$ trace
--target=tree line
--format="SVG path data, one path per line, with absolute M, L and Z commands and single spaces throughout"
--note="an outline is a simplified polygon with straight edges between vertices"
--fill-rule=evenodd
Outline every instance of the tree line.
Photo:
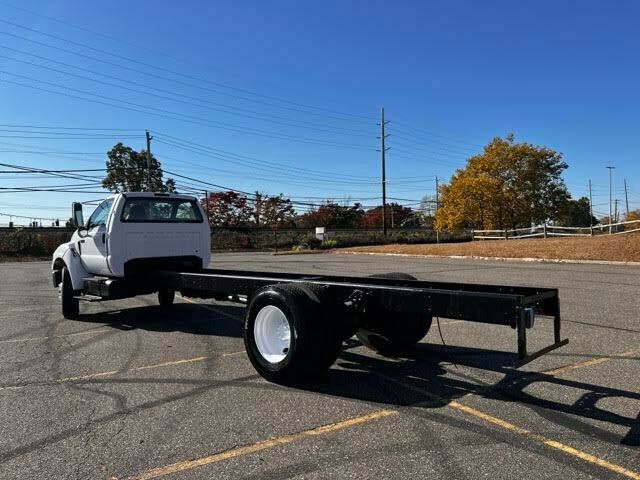
M 590 201 L 587 197 L 572 199 L 562 176 L 568 167 L 561 154 L 550 148 L 517 141 L 511 133 L 504 138 L 496 137 L 483 148 L 482 152 L 467 159 L 465 166 L 455 171 L 448 182 L 439 185 L 437 206 L 434 196 L 425 195 L 417 209 L 395 203 L 386 204 L 386 216 L 389 227 L 423 227 L 454 231 L 466 229 L 516 229 L 546 222 L 558 225 L 582 227 L 597 224 L 598 220 L 591 215 Z M 284 227 L 382 228 L 382 205 L 366 207 L 359 203 L 345 204 L 329 200 L 316 205 L 296 203 L 283 195 L 269 195 L 258 191 L 252 194 L 229 190 L 211 192 L 200 200 L 212 226 L 223 227 Z M 118 142 L 107 154 L 106 175 L 101 185 L 113 192 L 147 190 L 147 158 L 144 150 L 138 152 Z M 177 192 L 176 183 L 172 178 L 164 180 L 160 162 L 151 154 L 151 191 Z M 634 218 L 639 212 L 630 212 L 630 219 Z
M 308 210 L 303 213 L 297 213 L 291 200 L 282 195 L 270 196 L 260 192 L 256 192 L 250 196 L 234 191 L 210 192 L 202 202 L 203 207 L 209 218 L 211 225 L 221 227 L 245 227 L 312 228 L 318 226 L 337 228 L 382 228 L 382 206 L 366 209 L 359 203 L 347 205 L 328 200 L 318 205 L 307 206 Z M 424 226 L 424 216 L 420 212 L 396 203 L 387 204 L 387 217 L 394 220 L 395 226 L 414 227 Z
M 308 211 L 298 213 L 292 200 L 282 195 L 269 195 L 258 191 L 252 194 L 247 194 L 231 190 L 210 192 L 200 200 L 212 226 L 225 227 L 290 228 L 294 227 L 309 228 L 320 226 L 339 228 L 382 228 L 382 205 L 368 208 L 359 203 L 345 204 L 329 200 L 316 204 L 301 205 Z M 160 162 L 154 155 L 150 156 L 151 163 L 150 188 L 147 184 L 147 156 L 145 150 L 137 151 L 119 142 L 107 154 L 106 175 L 102 182 L 104 188 L 113 192 L 138 191 L 177 192 L 175 179 L 170 178 L 163 180 L 164 173 Z M 434 220 L 432 215 L 395 203 L 391 203 L 386 206 L 387 220 L 395 226 L 433 226 Z

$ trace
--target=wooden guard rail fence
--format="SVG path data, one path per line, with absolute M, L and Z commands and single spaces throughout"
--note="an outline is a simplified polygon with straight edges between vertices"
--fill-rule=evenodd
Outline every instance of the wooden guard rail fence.
M 626 234 L 634 232 L 640 232 L 640 220 L 632 220 L 630 221 L 620 222 L 608 224 L 595 225 L 591 227 L 573 227 L 557 226 L 546 224 L 523 228 L 515 229 L 471 230 L 473 240 L 503 240 L 529 238 L 568 237 L 591 236 L 608 233 L 613 234 Z

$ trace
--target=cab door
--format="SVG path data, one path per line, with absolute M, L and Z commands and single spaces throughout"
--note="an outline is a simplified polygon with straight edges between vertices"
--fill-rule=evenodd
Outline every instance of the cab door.
M 90 273 L 96 275 L 111 275 L 107 262 L 108 250 L 107 227 L 107 222 L 113 201 L 113 199 L 107 199 L 98 205 L 87 222 L 87 234 L 78 240 L 78 245 L 81 259 L 85 269 Z

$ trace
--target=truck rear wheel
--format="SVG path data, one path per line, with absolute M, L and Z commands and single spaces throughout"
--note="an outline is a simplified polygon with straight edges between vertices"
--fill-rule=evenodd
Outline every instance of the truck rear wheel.
M 247 353 L 251 362 L 260 375 L 272 382 L 284 384 L 298 384 L 310 380 L 326 371 L 337 357 L 341 344 L 328 317 L 326 307 L 314 292 L 303 285 L 293 285 L 286 284 L 263 287 L 254 294 L 247 310 L 244 328 L 244 340 Z
M 70 275 L 66 266 L 62 268 L 61 281 L 59 288 L 59 296 L 61 301 L 63 318 L 74 320 L 78 318 L 79 314 L 79 302 L 75 297 Z
M 411 314 L 395 312 L 382 309 L 376 309 L 366 315 L 366 328 L 360 328 L 356 333 L 357 338 L 366 346 L 374 350 L 383 352 L 403 350 L 412 347 L 425 337 L 431 327 L 432 319 L 431 314 Z M 371 275 L 370 278 L 380 278 L 398 280 L 417 280 L 414 276 L 399 272 Z
M 158 297 L 158 301 L 160 306 L 167 307 L 173 305 L 175 297 L 175 291 L 170 289 L 162 289 L 157 292 Z

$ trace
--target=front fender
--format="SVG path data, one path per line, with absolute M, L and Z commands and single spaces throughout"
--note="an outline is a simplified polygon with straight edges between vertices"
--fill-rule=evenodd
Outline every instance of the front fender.
M 62 267 L 66 266 L 71 278 L 71 282 L 74 290 L 83 290 L 83 279 L 90 276 L 88 272 L 83 268 L 78 252 L 76 251 L 74 242 L 70 242 L 61 245 L 56 249 L 53 255 L 52 266 L 52 273 L 54 285 L 56 289 L 61 281 L 61 273 Z

